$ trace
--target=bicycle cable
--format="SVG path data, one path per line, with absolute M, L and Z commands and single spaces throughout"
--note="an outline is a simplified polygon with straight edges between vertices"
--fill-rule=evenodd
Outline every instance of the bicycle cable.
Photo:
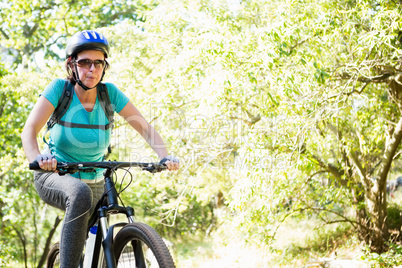
M 124 191 L 132 184 L 133 180 L 133 176 L 130 170 L 132 168 L 128 167 L 130 168 L 122 168 L 120 169 L 125 171 L 125 173 L 120 181 L 120 186 L 118 194 L 118 197 L 123 207 L 124 206 L 125 206 L 123 201 L 121 197 L 120 198 L 120 194 Z M 130 181 L 127 184 L 123 189 L 121 189 L 123 185 L 125 179 L 127 175 L 128 173 L 130 177 Z M 117 179 L 117 176 L 116 177 Z

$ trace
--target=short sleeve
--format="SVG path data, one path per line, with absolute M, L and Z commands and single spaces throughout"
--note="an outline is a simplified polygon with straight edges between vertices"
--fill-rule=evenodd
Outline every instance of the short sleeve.
M 114 109 L 115 112 L 118 113 L 126 106 L 129 101 L 129 98 L 119 89 L 113 84 L 111 83 L 105 83 L 105 84 L 107 87 L 110 100 L 113 105 Z
M 39 95 L 44 97 L 49 101 L 50 101 L 55 108 L 57 107 L 60 97 L 61 97 L 65 82 L 65 80 L 61 79 L 55 79 L 50 83 L 49 83 L 45 90 Z

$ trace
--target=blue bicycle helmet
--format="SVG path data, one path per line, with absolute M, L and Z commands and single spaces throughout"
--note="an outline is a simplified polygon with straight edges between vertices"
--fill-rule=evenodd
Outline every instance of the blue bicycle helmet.
M 91 30 L 84 30 L 73 35 L 68 42 L 66 49 L 66 58 L 69 58 L 71 56 L 76 56 L 80 52 L 86 50 L 98 50 L 103 52 L 106 59 L 109 54 L 109 44 L 106 38 L 101 34 L 95 31 Z
M 97 50 L 102 51 L 106 59 L 109 54 L 109 45 L 107 39 L 101 34 L 95 31 L 91 30 L 84 30 L 73 35 L 68 42 L 66 49 L 66 57 L 69 63 L 72 59 L 70 58 L 76 58 L 77 54 L 85 50 Z M 71 71 L 73 76 L 74 81 L 80 85 L 84 90 L 88 90 L 96 87 L 102 80 L 105 74 L 105 70 L 109 66 L 106 61 L 106 66 L 103 70 L 102 76 L 98 84 L 94 87 L 90 88 L 83 84 L 79 77 L 76 62 L 73 67 L 68 68 L 75 68 L 75 72 Z

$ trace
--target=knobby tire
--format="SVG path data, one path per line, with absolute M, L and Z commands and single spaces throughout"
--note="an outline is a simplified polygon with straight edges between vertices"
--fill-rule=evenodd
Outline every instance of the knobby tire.
M 131 223 L 123 227 L 116 235 L 114 242 L 114 250 L 116 261 L 118 267 L 137 267 L 136 262 L 136 257 L 132 254 L 128 254 L 126 247 L 131 248 L 135 248 L 137 243 L 145 244 L 155 257 L 157 263 L 160 268 L 175 268 L 175 265 L 169 251 L 164 242 L 153 228 L 143 223 Z M 55 243 L 50 249 L 47 258 L 46 268 L 56 268 L 60 267 L 59 243 Z M 149 267 L 149 263 L 145 263 L 143 267 Z M 147 255 L 146 251 L 143 255 Z M 141 265 L 137 266 L 141 268 Z M 105 267 L 104 263 L 103 267 Z
M 60 267 L 60 263 L 59 248 L 59 243 L 54 243 L 50 249 L 47 257 L 46 268 L 55 268 Z
M 156 267 L 148 263 L 156 260 L 156 261 L 160 268 L 174 268 L 175 265 L 168 249 L 166 245 L 162 239 L 153 228 L 145 224 L 136 222 L 138 223 L 131 223 L 124 226 L 116 235 L 114 241 L 114 250 L 117 266 L 120 267 Z M 152 260 L 148 260 L 144 265 L 139 264 L 134 254 L 139 254 L 136 252 L 142 252 L 142 250 L 136 251 L 137 244 L 148 246 L 148 250 L 142 253 L 146 260 L 151 251 L 156 258 Z

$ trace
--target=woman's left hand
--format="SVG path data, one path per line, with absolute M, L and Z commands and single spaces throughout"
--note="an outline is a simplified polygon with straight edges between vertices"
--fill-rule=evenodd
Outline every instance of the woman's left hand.
M 165 157 L 160 161 L 160 164 L 165 164 L 169 170 L 178 170 L 180 166 L 180 162 L 178 158 L 174 156 L 169 155 Z

